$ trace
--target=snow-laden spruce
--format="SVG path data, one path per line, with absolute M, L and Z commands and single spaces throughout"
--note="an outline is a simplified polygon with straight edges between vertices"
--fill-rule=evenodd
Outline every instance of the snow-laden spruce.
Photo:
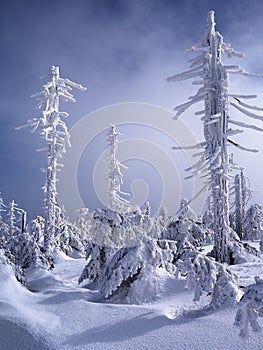
M 84 246 L 85 246 L 90 239 L 91 226 L 93 219 L 93 213 L 88 210 L 90 209 L 86 208 L 81 208 L 77 210 L 77 215 L 75 225 L 77 227 L 81 234 L 82 239 L 81 239 Z
M 77 226 L 70 222 L 68 219 L 64 219 L 62 225 L 61 223 L 60 229 L 55 242 L 58 248 L 67 255 L 71 257 L 75 257 L 75 258 L 83 256 L 84 250 L 84 246 L 85 242 L 82 235 L 81 231 L 77 228 Z
M 244 231 L 244 220 L 246 212 L 246 208 L 249 201 L 252 197 L 252 191 L 250 188 L 250 183 L 248 179 L 244 174 L 243 168 L 236 175 L 234 180 L 234 184 L 230 190 L 230 194 L 234 194 L 234 204 L 233 202 L 234 212 L 230 212 L 230 226 L 235 230 L 238 235 L 240 239 L 243 239 Z
M 203 241 L 207 240 L 207 236 L 209 232 L 206 228 L 202 223 L 203 222 L 198 221 L 196 213 L 192 209 L 189 205 L 187 199 L 183 198 L 181 202 L 180 208 L 179 210 L 180 214 L 178 218 L 176 217 L 166 222 L 167 224 L 166 229 L 162 233 L 162 239 L 175 240 L 177 243 L 177 255 L 180 256 L 184 254 L 185 247 L 184 243 L 186 240 L 193 249 L 201 250 L 201 245 Z
M 101 293 L 106 299 L 111 298 L 112 301 L 131 303 L 140 303 L 151 300 L 151 298 L 155 299 L 161 296 L 162 292 L 161 274 L 165 274 L 170 275 L 175 273 L 175 267 L 173 263 L 174 257 L 176 250 L 176 245 L 174 241 L 158 240 L 154 239 L 135 247 L 124 247 L 118 250 L 113 256 L 109 264 L 105 265 L 101 286 Z
M 249 327 L 250 325 L 253 331 L 257 332 L 261 330 L 258 320 L 259 317 L 263 317 L 263 280 L 258 277 L 255 277 L 255 283 L 247 286 L 244 290 L 244 294 L 239 303 L 239 308 L 236 315 L 235 321 L 235 325 L 240 328 L 240 336 L 247 337 L 249 332 Z
M 263 120 L 263 116 L 257 115 L 254 111 L 262 111 L 263 109 L 246 104 L 242 100 L 247 98 L 251 98 L 256 96 L 246 96 L 229 93 L 229 83 L 228 78 L 229 74 L 239 74 L 247 76 L 250 75 L 237 65 L 225 65 L 222 60 L 222 54 L 224 53 L 229 57 L 243 57 L 243 54 L 235 51 L 230 45 L 225 43 L 221 34 L 215 30 L 214 11 L 208 12 L 206 32 L 200 41 L 188 51 L 198 53 L 198 56 L 190 60 L 190 70 L 173 76 L 167 79 L 169 83 L 194 78 L 198 78 L 192 83 L 195 85 L 201 85 L 196 94 L 189 97 L 189 101 L 175 108 L 177 118 L 191 106 L 201 101 L 204 101 L 204 109 L 195 113 L 196 115 L 200 116 L 204 126 L 204 141 L 194 147 L 201 149 L 201 158 L 195 165 L 190 168 L 193 176 L 197 174 L 205 175 L 208 171 L 209 179 L 206 184 L 211 191 L 213 201 L 214 237 L 214 245 L 213 252 L 217 261 L 224 262 L 229 262 L 231 253 L 229 250 L 230 232 L 229 217 L 229 181 L 231 178 L 231 169 L 233 165 L 229 162 L 228 146 L 235 146 L 240 149 L 249 151 L 256 152 L 257 150 L 244 147 L 233 141 L 231 137 L 242 132 L 240 129 L 233 129 L 228 125 L 230 124 L 244 128 L 250 128 L 263 132 L 262 128 L 231 119 L 229 113 L 229 106 L 233 107 L 247 116 L 254 119 Z
M 0 247 L 3 251 L 8 261 L 12 266 L 15 272 L 16 277 L 21 283 L 26 284 L 25 273 L 25 269 L 31 266 L 39 266 L 47 268 L 51 268 L 51 263 L 43 253 L 41 249 L 43 241 L 41 243 L 41 238 L 43 238 L 42 232 L 43 228 L 38 230 L 38 234 L 35 234 L 35 230 L 36 226 L 33 222 L 26 225 L 26 212 L 22 209 L 18 207 L 13 199 L 8 206 L 1 203 L 1 206 L 5 208 L 6 214 L 6 219 L 5 221 L 1 214 L 0 223 Z
M 234 306 L 238 301 L 240 294 L 237 282 L 237 276 L 234 274 L 222 264 L 214 261 L 214 258 L 206 256 L 193 249 L 190 247 L 186 247 L 184 257 L 184 261 L 180 259 L 176 261 L 177 274 L 181 276 L 186 276 L 187 286 L 189 288 L 194 288 L 195 291 L 193 300 L 198 302 L 205 291 L 207 295 L 213 296 L 209 305 L 213 309 L 221 308 L 223 306 Z
M 146 205 L 132 212 L 124 214 L 108 209 L 98 209 L 93 212 L 93 217 L 89 216 L 88 223 L 90 226 L 87 246 L 86 247 L 86 257 L 87 263 L 79 279 L 79 283 L 86 282 L 84 283 L 98 282 L 98 288 L 100 288 L 101 282 L 104 277 L 102 275 L 113 256 L 118 250 L 131 247 L 137 247 L 152 240 L 160 237 L 162 233 L 166 228 L 168 221 L 167 211 L 162 208 L 156 218 L 150 218 L 149 204 Z
M 247 211 L 243 222 L 244 236 L 243 234 L 244 239 L 253 241 L 256 240 L 260 240 L 263 235 L 263 206 L 259 204 L 253 204 Z
M 96 283 L 98 284 L 98 288 L 100 288 L 100 282 L 102 278 L 102 273 L 105 267 L 108 266 L 113 255 L 116 253 L 117 249 L 112 248 L 94 243 L 89 241 L 86 247 L 86 257 L 87 263 L 83 270 L 81 275 L 78 280 L 79 284 L 85 281 L 85 284 Z

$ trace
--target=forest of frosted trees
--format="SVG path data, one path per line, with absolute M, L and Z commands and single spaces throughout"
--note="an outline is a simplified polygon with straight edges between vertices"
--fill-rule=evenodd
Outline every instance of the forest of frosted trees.
M 238 57 L 242 58 L 243 54 L 235 51 L 230 45 L 224 42 L 223 37 L 215 28 L 214 12 L 210 11 L 207 16 L 206 29 L 201 39 L 187 51 L 196 55 L 190 61 L 190 69 L 168 78 L 168 82 L 177 82 L 178 88 L 181 80 L 193 79 L 193 84 L 198 86 L 197 93 L 175 109 L 177 118 L 196 103 L 202 102 L 202 110 L 196 110 L 193 117 L 200 117 L 203 128 L 203 141 L 196 145 L 186 146 L 197 150 L 199 160 L 190 168 L 191 176 L 200 176 L 204 181 L 204 187 L 208 192 L 206 210 L 196 214 L 190 207 L 191 199 L 182 198 L 180 208 L 171 217 L 163 206 L 155 216 L 151 215 L 150 202 L 145 202 L 141 207 L 131 205 L 129 194 L 122 191 L 126 168 L 118 159 L 119 132 L 117 126 L 108 123 L 108 189 L 109 199 L 108 208 L 89 209 L 79 207 L 75 223 L 69 220 L 63 206 L 58 200 L 57 190 L 58 172 L 63 170 L 63 155 L 70 146 L 70 135 L 66 122 L 69 113 L 60 111 L 60 101 L 75 102 L 72 89 L 87 90 L 83 86 L 61 77 L 59 67 L 52 65 L 49 80 L 42 88 L 41 92 L 34 95 L 38 102 L 39 115 L 27 122 L 25 126 L 38 133 L 45 143 L 46 163 L 43 168 L 45 179 L 43 190 L 44 215 L 27 222 L 27 213 L 13 201 L 6 203 L 0 193 L 0 236 L 1 260 L 12 266 L 16 278 L 27 288 L 27 268 L 53 270 L 58 254 L 65 254 L 73 258 L 86 257 L 86 263 L 78 281 L 81 287 L 96 289 L 102 301 L 121 303 L 147 303 L 148 289 L 158 293 L 160 273 L 185 280 L 188 287 L 194 290 L 194 300 L 198 301 L 204 293 L 211 296 L 208 308 L 217 309 L 223 306 L 237 306 L 237 311 L 235 324 L 239 327 L 241 336 L 247 336 L 250 325 L 255 332 L 259 329 L 258 317 L 263 314 L 263 280 L 255 275 L 255 283 L 241 290 L 237 277 L 231 270 L 231 265 L 250 260 L 251 256 L 261 257 L 263 250 L 263 205 L 250 203 L 252 193 L 245 169 L 234 161 L 234 149 L 238 148 L 246 152 L 258 152 L 252 147 L 239 144 L 233 137 L 247 128 L 262 132 L 255 122 L 263 121 L 262 108 L 243 102 L 256 96 L 229 92 L 232 74 L 242 74 L 249 79 L 262 77 L 247 72 L 238 65 L 225 64 L 225 58 Z M 251 124 L 231 118 L 232 109 L 256 121 Z M 259 241 L 259 250 L 250 245 L 250 241 Z M 204 251 L 204 246 L 211 246 L 210 252 Z

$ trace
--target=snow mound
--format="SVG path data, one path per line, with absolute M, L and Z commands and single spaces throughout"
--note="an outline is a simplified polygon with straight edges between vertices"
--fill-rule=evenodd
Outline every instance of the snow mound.
M 0 335 L 1 339 L 0 348 L 2 350 L 11 350 L 15 349 L 24 350 L 36 349 L 40 350 L 45 349 L 51 349 L 43 339 L 43 335 L 47 333 L 46 329 L 53 331 L 60 323 L 59 317 L 50 312 L 48 312 L 36 304 L 40 301 L 40 296 L 36 296 L 19 283 L 15 277 L 13 269 L 6 261 L 1 251 L 0 256 L 0 278 L 1 282 L 0 295 L 0 302 L 1 306 L 0 311 Z
M 5 350 L 12 350 L 16 349 L 23 350 L 51 350 L 52 348 L 41 337 L 36 335 L 31 331 L 23 324 L 15 323 L 11 321 L 4 319 L 0 319 L 0 334 L 1 342 L 0 349 Z

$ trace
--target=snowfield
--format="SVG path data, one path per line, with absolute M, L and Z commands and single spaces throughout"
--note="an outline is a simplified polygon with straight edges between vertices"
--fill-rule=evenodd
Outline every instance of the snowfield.
M 1 286 L 0 295 L 1 306 L 0 311 L 0 349 L 4 350 L 85 349 L 182 349 L 188 350 L 220 349 L 244 349 L 263 350 L 263 338 L 261 332 L 255 333 L 251 331 L 248 340 L 240 338 L 238 328 L 233 325 L 235 319 L 236 309 L 225 309 L 218 311 L 210 310 L 205 307 L 209 302 L 209 296 L 203 296 L 199 302 L 193 303 L 193 291 L 185 289 L 185 281 L 163 277 L 163 291 L 159 296 L 151 295 L 151 289 L 147 298 L 156 300 L 142 305 L 123 305 L 95 302 L 98 297 L 96 292 L 78 286 L 77 281 L 85 264 L 85 259 L 74 259 L 61 255 L 58 259 L 55 269 L 51 272 L 31 269 L 27 271 L 30 292 L 16 281 L 9 265 L 0 265 Z M 247 285 L 254 282 L 252 278 L 256 275 L 262 276 L 262 262 L 260 258 L 255 257 L 254 261 L 230 267 L 240 276 L 240 285 Z

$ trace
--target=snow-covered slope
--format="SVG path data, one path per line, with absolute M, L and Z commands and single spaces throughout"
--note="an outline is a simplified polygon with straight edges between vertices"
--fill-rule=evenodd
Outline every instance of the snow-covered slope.
M 73 259 L 61 256 L 53 272 L 34 270 L 28 271 L 29 287 L 33 292 L 26 289 L 17 282 L 9 266 L 0 264 L 0 277 L 1 281 L 0 298 L 1 305 L 0 312 L 0 350 L 7 350 L 82 349 L 174 349 L 198 350 L 213 349 L 236 350 L 245 349 L 261 350 L 263 346 L 263 337 L 261 333 L 251 333 L 247 341 L 239 337 L 239 330 L 233 325 L 236 313 L 236 309 L 226 309 L 219 311 L 208 311 L 204 307 L 209 301 L 209 297 L 204 296 L 198 304 L 193 302 L 193 291 L 185 290 L 183 281 L 169 281 L 166 286 L 167 290 L 167 297 L 162 300 L 142 305 L 116 305 L 94 302 L 96 292 L 81 288 L 77 284 L 77 280 L 85 264 L 84 259 Z M 234 266 L 235 271 L 241 276 L 242 284 L 253 282 L 253 276 L 261 272 L 259 261 Z

